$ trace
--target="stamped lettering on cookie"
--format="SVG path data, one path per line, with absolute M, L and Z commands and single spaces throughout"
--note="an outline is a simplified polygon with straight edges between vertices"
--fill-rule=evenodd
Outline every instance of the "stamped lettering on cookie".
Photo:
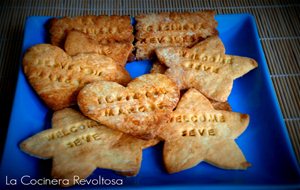
M 25 54 L 23 60 L 23 64 L 24 72 L 33 88 L 43 100 L 51 109 L 56 110 L 68 107 L 76 103 L 77 92 L 85 85 L 91 82 L 105 80 L 118 82 L 122 84 L 127 84 L 130 80 L 130 75 L 123 67 L 116 63 L 113 59 L 106 56 L 93 53 L 85 54 L 80 54 L 71 57 L 58 47 L 47 44 L 40 44 L 30 48 Z
M 234 79 L 242 76 L 258 66 L 257 62 L 250 58 L 230 55 L 226 55 L 224 46 L 219 37 L 213 36 L 195 45 L 191 48 L 175 47 L 158 48 L 155 51 L 160 63 L 165 64 L 168 68 L 164 73 L 174 80 L 181 89 L 195 88 L 209 98 L 216 101 L 225 102 L 227 99 L 231 91 Z
M 171 111 L 174 109 L 179 99 L 179 91 L 175 83 L 166 76 L 161 74 L 147 74 L 133 80 L 125 87 L 116 83 L 110 82 L 98 82 L 87 85 L 81 90 L 78 96 L 78 104 L 83 114 L 107 126 L 138 137 L 146 139 L 150 139 L 155 137 L 160 125 L 169 119 Z
M 135 18 L 137 22 L 136 27 L 136 49 L 137 47 L 136 55 L 137 59 L 151 59 L 154 55 L 154 51 L 156 48 L 167 47 L 189 47 L 206 38 L 213 35 L 217 35 L 218 31 L 216 30 L 217 24 L 216 20 L 214 18 L 215 13 L 212 11 L 205 11 L 201 12 L 187 13 L 188 12 L 181 13 L 177 13 L 173 12 L 169 13 L 147 14 L 141 14 L 136 16 Z
M 90 15 L 88 16 L 67 17 L 61 18 L 55 18 L 51 20 L 50 25 L 49 34 L 50 32 L 51 42 L 52 44 L 58 46 L 63 47 L 68 32 L 75 30 L 81 32 L 85 34 L 91 38 L 102 44 L 115 43 L 132 43 L 134 39 L 133 32 L 133 26 L 131 25 L 131 21 L 129 16 L 119 16 L 115 15 L 111 16 L 103 15 L 96 16 Z
M 145 141 L 111 129 L 85 117 L 73 109 L 69 108 L 65 108 L 65 109 L 55 112 L 52 119 L 52 128 L 43 131 L 27 139 L 20 144 L 20 148 L 25 152 L 33 156 L 41 158 L 53 158 L 52 177 L 58 179 L 67 179 L 69 183 L 60 185 L 67 185 L 65 186 L 75 185 L 74 176 L 79 176 L 81 180 L 86 178 L 97 168 L 111 169 L 123 175 L 137 175 L 141 166 L 142 154 L 142 149 L 152 146 L 158 143 L 158 140 Z
M 221 110 L 215 110 L 209 100 L 198 91 L 195 89 L 189 89 L 183 96 L 179 102 L 177 108 L 172 114 L 171 118 L 167 124 L 163 127 L 160 130 L 159 136 L 165 140 L 164 148 L 163 152 L 165 165 L 169 173 L 175 173 L 195 166 L 200 162 L 205 161 L 220 168 L 229 169 L 245 169 L 251 165 L 246 160 L 246 159 L 234 140 L 247 128 L 249 121 L 249 115 Z
M 129 42 L 125 43 L 114 43 L 102 44 L 95 40 L 91 38 L 87 35 L 78 31 L 70 31 L 67 36 L 65 41 L 64 48 L 67 54 L 71 55 L 72 56 L 82 53 L 96 53 L 100 55 L 104 55 L 109 57 L 111 58 L 120 65 L 123 66 L 125 65 L 129 56 L 133 49 L 133 45 Z

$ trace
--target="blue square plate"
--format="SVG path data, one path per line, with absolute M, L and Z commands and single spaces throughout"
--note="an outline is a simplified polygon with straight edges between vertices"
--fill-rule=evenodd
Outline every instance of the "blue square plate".
M 299 188 L 300 180 L 299 167 L 296 161 L 272 85 L 268 69 L 258 35 L 254 19 L 251 15 L 243 14 L 235 15 L 218 15 L 216 18 L 219 24 L 218 29 L 221 37 L 225 45 L 227 54 L 251 57 L 258 61 L 259 67 L 241 78 L 235 80 L 233 88 L 229 101 L 234 111 L 250 114 L 251 120 L 247 130 L 236 140 L 252 167 L 245 171 L 232 171 L 219 169 L 203 162 L 195 167 L 179 173 L 170 175 L 164 170 L 162 158 L 162 144 L 148 149 L 143 152 L 143 158 L 141 170 L 138 176 L 130 178 L 124 178 L 109 170 L 97 169 L 88 179 L 103 177 L 108 179 L 117 178 L 123 179 L 124 187 L 149 187 L 179 188 L 196 187 L 216 189 L 221 186 L 229 189 L 245 187 L 253 187 L 266 188 L 275 186 L 279 188 Z M 35 179 L 45 177 L 50 179 L 51 167 L 51 160 L 41 160 L 30 156 L 22 152 L 18 146 L 21 141 L 50 126 L 52 112 L 48 110 L 27 82 L 21 67 L 20 67 L 18 80 L 6 143 L 1 165 L 1 184 L 5 187 L 5 179 L 16 179 L 23 188 L 41 188 L 41 186 L 25 186 L 20 184 L 20 178 L 26 174 Z M 45 26 L 50 17 L 29 17 L 26 22 L 23 49 L 23 54 L 27 48 L 36 44 L 48 42 L 47 33 Z M 148 72 L 152 66 L 150 61 L 130 62 L 126 67 L 133 78 Z M 89 188 L 101 188 L 104 186 L 89 186 Z M 78 186 L 72 188 L 84 188 L 87 186 Z M 11 189 L 19 186 L 6 186 Z

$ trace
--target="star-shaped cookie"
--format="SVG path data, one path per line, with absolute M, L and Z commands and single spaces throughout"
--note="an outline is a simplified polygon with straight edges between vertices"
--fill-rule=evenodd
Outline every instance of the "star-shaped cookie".
M 191 89 L 184 94 L 179 103 L 171 118 L 160 131 L 160 137 L 165 140 L 163 155 L 165 165 L 168 172 L 173 173 L 181 171 L 195 166 L 200 162 L 205 161 L 220 168 L 229 169 L 245 169 L 250 166 L 243 154 L 234 140 L 247 128 L 249 121 L 249 115 L 221 110 L 215 110 L 207 98 L 195 89 Z
M 251 70 L 257 67 L 258 65 L 256 61 L 250 58 L 230 55 L 226 55 L 224 46 L 221 40 L 218 36 L 212 36 L 190 48 L 178 47 L 173 47 L 159 48 L 155 51 L 159 61 L 169 67 L 165 73 L 167 75 L 174 80 L 181 89 L 195 88 L 207 97 L 214 100 L 223 102 L 226 101 L 231 91 L 234 79 L 242 76 Z
M 52 119 L 52 128 L 41 132 L 29 138 L 21 143 L 20 147 L 24 152 L 37 157 L 46 159 L 49 158 L 53 158 L 52 174 L 53 178 L 60 179 L 67 179 L 70 184 L 61 184 L 66 186 L 77 184 L 73 176 L 78 176 L 82 179 L 86 178 L 97 168 L 111 169 L 121 173 L 121 174 L 131 176 L 137 174 L 140 168 L 142 157 L 142 149 L 156 144 L 159 141 L 155 140 L 146 141 L 129 136 L 101 125 L 96 122 L 85 117 L 73 109 L 69 108 L 65 108 L 65 109 L 55 112 Z

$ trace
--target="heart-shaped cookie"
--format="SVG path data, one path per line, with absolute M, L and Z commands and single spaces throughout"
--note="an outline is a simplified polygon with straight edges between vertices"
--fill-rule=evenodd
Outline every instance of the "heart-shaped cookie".
M 100 81 L 86 85 L 78 94 L 78 104 L 83 114 L 107 126 L 143 139 L 151 139 L 155 137 L 162 123 L 170 118 L 170 114 L 175 107 L 179 99 L 179 90 L 175 83 L 165 75 L 159 74 L 146 74 L 131 81 L 126 87 L 114 82 Z
M 54 110 L 62 109 L 76 103 L 76 98 L 79 90 L 86 84 L 91 82 L 105 80 L 118 82 L 122 84 L 126 84 L 130 81 L 130 77 L 127 71 L 116 63 L 113 59 L 103 55 L 93 54 L 80 54 L 72 57 L 66 54 L 63 50 L 58 47 L 47 44 L 40 44 L 35 46 L 34 46 L 27 51 L 23 59 L 23 64 L 24 72 L 30 83 L 38 94 L 48 106 Z

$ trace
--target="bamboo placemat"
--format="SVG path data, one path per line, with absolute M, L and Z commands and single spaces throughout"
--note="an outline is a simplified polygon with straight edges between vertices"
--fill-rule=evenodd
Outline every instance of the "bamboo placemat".
M 257 23 L 261 42 L 262 43 L 272 79 L 284 118 L 286 126 L 289 132 L 290 138 L 299 162 L 300 162 L 300 45 L 300 2 L 296 0 L 292 1 L 280 0 L 275 1 L 269 0 L 262 1 L 254 0 L 224 1 L 206 0 L 202 1 L 186 0 L 93 0 L 41 0 L 37 1 L 31 0 L 1 0 L 0 5 L 0 75 L 1 79 L 0 84 L 0 121 L 1 157 L 6 135 L 14 95 L 19 63 L 25 20 L 27 16 L 41 15 L 56 16 L 70 16 L 90 14 L 117 14 L 134 16 L 139 13 L 170 11 L 195 11 L 209 9 L 216 10 L 218 14 L 247 13 L 254 15 Z

